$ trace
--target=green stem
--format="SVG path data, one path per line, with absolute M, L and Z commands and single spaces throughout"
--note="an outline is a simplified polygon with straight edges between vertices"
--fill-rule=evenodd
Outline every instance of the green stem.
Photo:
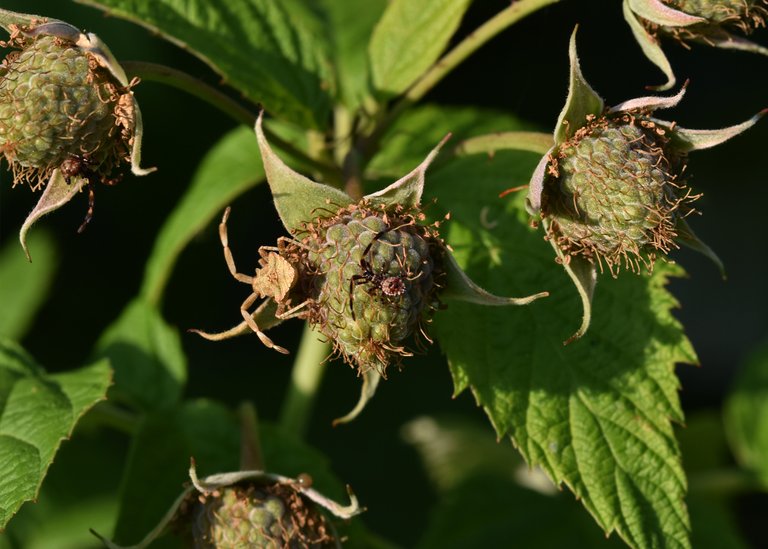
M 85 421 L 91 422 L 95 424 L 106 426 L 130 435 L 134 435 L 138 431 L 140 418 L 136 413 L 130 411 L 117 406 L 110 402 L 107 401 L 96 404 L 85 417 Z
M 400 115 L 409 107 L 422 98 L 430 91 L 457 66 L 478 49 L 501 32 L 534 12 L 560 0 L 518 0 L 487 21 L 464 39 L 442 58 L 438 61 L 412 85 L 377 126 L 368 140 L 365 152 L 368 158 L 383 134 Z
M 138 77 L 143 80 L 156 82 L 176 88 L 189 94 L 217 108 L 237 122 L 253 128 L 256 121 L 256 115 L 248 109 L 216 88 L 182 71 L 159 64 L 135 61 L 128 61 L 120 63 L 129 77 Z M 317 171 L 327 178 L 338 178 L 338 170 L 334 167 L 312 157 L 265 127 L 265 134 L 272 145 L 278 148 L 299 162 Z
M 254 405 L 250 402 L 242 402 L 238 409 L 238 413 L 240 421 L 241 441 L 240 464 L 240 470 L 266 470 L 263 454 L 261 447 L 257 413 Z
M 304 330 L 291 377 L 289 389 L 281 412 L 280 425 L 285 432 L 294 434 L 297 438 L 303 437 L 306 431 L 316 396 L 324 370 L 323 363 L 330 351 L 330 343 L 318 339 L 318 334 L 307 324 Z
M 703 471 L 689 474 L 689 489 L 691 493 L 715 495 L 720 496 L 729 496 L 758 491 L 762 489 L 760 485 L 759 481 L 755 475 L 745 470 L 734 468 L 716 469 Z

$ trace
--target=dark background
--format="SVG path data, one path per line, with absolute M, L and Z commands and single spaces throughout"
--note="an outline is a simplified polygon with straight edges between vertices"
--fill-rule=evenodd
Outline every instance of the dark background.
M 22 344 L 49 370 L 73 368 L 85 362 L 99 333 L 118 316 L 125 304 L 136 294 L 156 234 L 186 188 L 201 156 L 235 123 L 206 104 L 170 88 L 145 81 L 136 90 L 145 121 L 144 165 L 158 165 L 159 172 L 143 178 L 128 177 L 115 188 L 97 188 L 95 217 L 83 235 L 75 234 L 86 210 L 86 197 L 79 197 L 32 229 L 54 233 L 61 257 L 52 293 Z M 715 149 L 693 153 L 689 165 L 693 186 L 705 194 L 697 205 L 704 215 L 691 221 L 695 231 L 718 253 L 725 264 L 729 278 L 723 282 L 714 266 L 702 256 L 683 250 L 672 255 L 689 272 L 690 278 L 673 282 L 671 289 L 682 305 L 677 314 L 700 357 L 701 367 L 680 366 L 683 404 L 688 412 L 720 406 L 729 384 L 746 356 L 766 335 L 768 265 L 763 230 L 768 189 L 765 161 L 768 120 L 744 134 Z M 663 75 L 642 55 L 622 17 L 620 0 L 568 0 L 535 14 L 493 40 L 443 81 L 425 100 L 447 104 L 478 105 L 510 111 L 548 131 L 553 127 L 567 94 L 569 36 L 576 22 L 580 24 L 578 43 L 583 73 L 610 105 L 645 94 L 644 86 L 663 83 Z M 359 380 L 341 363 L 328 368 L 310 433 L 310 442 L 328 454 L 338 475 L 354 486 L 362 501 L 377 501 L 386 512 L 369 512 L 366 520 L 376 531 L 393 532 L 406 544 L 415 540 L 434 496 L 424 478 L 415 452 L 401 441 L 398 427 L 419 414 L 464 413 L 483 420 L 468 393 L 453 401 L 451 380 L 438 349 L 412 362 L 394 383 L 385 383 L 361 419 L 348 426 L 331 430 L 330 420 L 347 411 L 357 399 Z M 669 42 L 665 48 L 680 81 L 691 78 L 687 94 L 680 106 L 661 115 L 689 128 L 716 128 L 742 122 L 768 105 L 768 57 L 695 46 L 691 52 Z M 183 333 L 182 340 L 190 365 L 187 397 L 212 397 L 234 403 L 247 399 L 256 402 L 262 418 L 277 418 L 292 359 L 264 349 L 256 338 L 240 338 L 218 346 Z M 213 223 L 185 250 L 168 286 L 163 312 L 168 321 L 182 330 L 192 327 L 215 329 L 234 325 L 246 289 L 228 276 Z M 3 8 L 60 18 L 100 35 L 120 60 L 150 61 L 175 66 L 213 84 L 220 79 L 198 60 L 136 26 L 68 2 L 38 0 L 4 1 Z M 261 186 L 236 200 L 229 230 L 241 272 L 255 267 L 255 248 L 282 235 L 266 186 Z M 12 189 L 9 171 L 0 172 L 0 245 L 15 239 L 22 221 L 38 197 L 22 186 Z M 507 5 L 507 1 L 475 1 L 458 35 L 464 34 Z M 301 323 L 294 320 L 278 328 L 269 336 L 289 349 L 296 349 Z M 753 39 L 768 46 L 768 32 L 762 29 Z

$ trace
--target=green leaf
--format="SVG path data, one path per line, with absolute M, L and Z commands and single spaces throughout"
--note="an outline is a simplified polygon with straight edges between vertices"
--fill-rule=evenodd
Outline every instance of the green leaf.
M 510 179 L 526 179 L 535 166 L 535 156 L 522 153 L 497 153 L 491 161 L 480 155 L 454 160 L 432 175 L 428 189 L 439 190 L 440 205 L 452 211 L 447 237 L 459 260 L 473 278 L 490 290 L 522 295 L 544 288 L 552 296 L 528 307 L 504 309 L 452 303 L 435 317 L 434 332 L 449 361 L 457 395 L 469 387 L 500 436 L 508 434 L 531 466 L 539 465 L 558 484 L 565 482 L 607 532 L 616 531 L 633 547 L 688 547 L 688 518 L 683 502 L 686 484 L 670 420 L 682 421 L 674 363 L 697 361 L 693 349 L 670 311 L 678 304 L 664 287 L 669 277 L 682 275 L 681 269 L 659 264 L 653 277 L 623 276 L 616 280 L 603 275 L 594 304 L 591 333 L 565 348 L 561 340 L 572 331 L 573 320 L 580 317 L 580 300 L 550 247 L 529 225 L 522 195 L 498 199 L 499 192 L 507 187 Z M 472 192 L 466 192 L 466 181 L 472 180 Z
M 351 110 L 356 108 L 372 95 L 369 59 L 367 53 L 369 41 L 375 26 L 387 4 L 386 0 L 367 0 L 363 3 L 358 0 L 319 0 L 324 12 L 325 26 L 332 49 L 336 76 L 339 85 L 341 98 Z
M 753 352 L 744 365 L 736 380 L 725 404 L 724 415 L 729 442 L 734 454 L 741 465 L 759 476 L 764 486 L 768 488 L 768 344 L 764 344 Z
M 211 2 L 207 0 L 77 0 L 83 3 L 144 26 L 194 54 L 218 72 L 226 83 L 234 87 L 255 103 L 260 103 L 271 112 L 305 127 L 322 128 L 326 125 L 331 103 L 327 89 L 331 87 L 325 48 L 307 26 L 305 19 L 292 12 L 301 6 L 285 0 L 229 0 L 225 2 Z
M 347 206 L 353 202 L 349 196 L 337 189 L 324 184 L 315 182 L 293 170 L 288 166 L 274 153 L 266 139 L 262 127 L 263 113 L 259 116 L 256 126 L 256 133 L 267 178 L 278 213 L 286 229 L 292 234 L 303 226 L 301 225 L 317 217 L 316 210 L 326 209 L 330 206 L 337 209 Z
M 570 547 L 586 548 L 591 547 L 623 547 L 616 539 L 606 541 L 598 528 L 587 519 L 575 503 L 562 495 L 544 495 L 521 487 L 509 479 L 486 474 L 472 477 L 441 497 L 440 502 L 432 513 L 423 537 L 417 545 L 417 549 L 471 549 L 479 547 L 527 547 L 531 548 Z
M 10 25 L 19 25 L 30 26 L 34 21 L 42 19 L 42 17 L 30 14 L 26 14 L 18 13 L 0 8 L 0 26 L 9 32 L 11 32 Z
M 164 289 L 180 254 L 193 237 L 210 224 L 213 219 L 218 218 L 225 207 L 238 196 L 262 181 L 265 176 L 256 139 L 251 128 L 239 127 L 227 134 L 207 153 L 194 174 L 191 185 L 162 228 L 155 242 L 153 250 L 147 263 L 141 293 L 150 303 L 159 304 Z
M 465 154 L 461 148 L 462 140 L 495 132 L 507 131 L 511 129 L 529 129 L 526 125 L 514 116 L 501 111 L 436 105 L 425 105 L 407 110 L 395 123 L 382 138 L 382 147 L 368 165 L 366 176 L 370 179 L 388 177 L 399 177 L 420 163 L 430 152 L 434 145 L 450 133 L 457 144 L 457 154 Z M 527 179 L 517 182 L 510 182 L 510 186 L 527 183 Z
M 119 318 L 108 327 L 97 342 L 95 353 L 97 357 L 107 357 L 115 370 L 115 384 L 110 393 L 110 398 L 127 403 L 143 411 L 170 408 L 179 400 L 186 380 L 186 360 L 177 331 L 165 323 L 157 309 L 138 298 L 128 304 Z
M 40 307 L 47 297 L 57 265 L 57 256 L 54 242 L 50 235 L 44 232 L 33 234 L 29 244 L 36 250 L 36 260 L 31 265 L 15 244 L 10 242 L 0 252 L 0 303 L 2 303 L 3 313 L 0 317 L 0 335 L 13 339 L 18 339 L 25 334 Z
M 589 115 L 599 116 L 603 112 L 604 104 L 602 99 L 591 87 L 582 74 L 576 48 L 576 28 L 570 38 L 569 48 L 570 68 L 570 80 L 568 94 L 565 105 L 559 116 L 555 129 L 554 135 L 556 144 L 560 145 L 573 135 L 577 130 L 585 125 Z
M 421 76 L 438 59 L 461 22 L 471 0 L 423 0 L 416 2 L 409 0 L 391 0 L 375 29 L 369 47 L 373 80 L 375 87 L 386 95 L 395 96 L 403 92 Z
M 182 492 L 184 483 L 188 480 L 189 459 L 194 457 L 200 474 L 205 475 L 238 469 L 240 431 L 234 414 L 221 405 L 209 401 L 199 400 L 185 403 L 180 407 L 147 415 L 135 436 L 123 482 L 120 513 L 115 530 L 115 541 L 122 543 L 133 543 L 139 541 L 157 524 L 174 501 Z
M 7 340 L 0 340 L 0 532 L 23 503 L 36 498 L 42 482 L 62 440 L 69 437 L 79 419 L 96 403 L 104 398 L 112 376 L 107 361 L 101 361 L 78 370 L 57 374 L 48 374 L 19 346 Z

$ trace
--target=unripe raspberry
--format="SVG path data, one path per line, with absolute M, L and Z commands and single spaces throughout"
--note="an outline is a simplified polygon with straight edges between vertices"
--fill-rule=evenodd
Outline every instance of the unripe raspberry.
M 26 181 L 34 188 L 46 182 L 55 168 L 60 168 L 73 158 L 83 159 L 91 170 L 105 176 L 122 161 L 129 161 L 130 147 L 134 123 L 133 99 L 127 87 L 120 84 L 111 73 L 99 64 L 92 54 L 65 38 L 42 34 L 37 36 L 25 36 L 12 43 L 23 49 L 10 53 L 0 81 L 0 148 L 14 171 L 14 182 Z
M 683 157 L 669 148 L 666 132 L 640 112 L 594 117 L 570 139 L 562 144 L 550 167 L 550 178 L 542 193 L 542 216 L 549 219 L 548 235 L 568 256 L 579 255 L 602 267 L 604 263 L 613 274 L 623 265 L 636 271 L 641 263 L 651 269 L 658 252 L 665 253 L 675 246 L 673 240 L 678 217 L 688 215 L 692 210 L 690 203 L 695 197 L 690 194 L 680 176 L 684 166 Z
M 314 271 L 313 287 L 311 292 L 314 303 L 310 320 L 319 326 L 319 330 L 334 342 L 336 350 L 349 362 L 357 365 L 361 372 L 374 369 L 383 375 L 388 364 L 410 354 L 405 346 L 407 338 L 419 332 L 420 324 L 438 305 L 436 278 L 440 277 L 442 245 L 434 227 L 417 224 L 418 213 L 406 211 L 402 208 L 389 211 L 363 203 L 341 209 L 335 216 L 317 219 L 309 225 L 303 242 L 310 250 L 308 261 Z
M 730 24 L 742 27 L 745 32 L 750 32 L 752 28 L 762 25 L 765 12 L 766 0 L 663 0 L 665 4 L 690 15 L 702 17 L 712 24 Z
M 265 485 L 249 483 L 229 486 L 207 495 L 202 495 L 191 511 L 193 546 L 199 549 L 236 549 L 248 547 L 271 548 L 320 548 L 334 545 L 334 538 L 330 533 L 325 517 L 317 511 L 311 502 L 306 502 L 292 486 L 278 483 Z

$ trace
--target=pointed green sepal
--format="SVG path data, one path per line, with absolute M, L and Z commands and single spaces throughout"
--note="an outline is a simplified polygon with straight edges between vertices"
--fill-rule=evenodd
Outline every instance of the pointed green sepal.
M 460 142 L 452 151 L 455 156 L 464 156 L 476 154 L 487 154 L 491 156 L 499 150 L 514 150 L 527 151 L 542 154 L 548 153 L 553 145 L 553 136 L 549 133 L 520 131 L 511 131 L 509 132 L 500 132 L 473 137 Z
M 559 116 L 554 135 L 556 145 L 561 144 L 574 134 L 576 130 L 584 126 L 589 115 L 599 116 L 605 107 L 602 99 L 592 88 L 583 77 L 576 49 L 576 34 L 579 27 L 576 27 L 571 36 L 569 46 L 570 70 L 570 77 L 569 90 L 565 106 Z
M 363 379 L 360 397 L 356 405 L 350 412 L 343 416 L 336 419 L 332 422 L 333 426 L 348 423 L 355 419 L 363 410 L 367 404 L 373 397 L 382 378 L 381 374 L 376 369 L 369 369 L 362 374 Z
M 756 124 L 768 111 L 768 109 L 764 109 L 748 120 L 742 123 L 721 129 L 711 130 L 692 130 L 679 127 L 675 127 L 672 136 L 674 146 L 676 150 L 683 152 L 688 152 L 710 148 L 718 145 L 744 132 Z M 669 125 L 668 121 L 661 124 Z
M 442 147 L 450 138 L 452 134 L 447 134 L 440 142 L 416 168 L 402 178 L 383 189 L 377 192 L 364 196 L 365 200 L 375 203 L 383 204 L 387 206 L 400 205 L 411 208 L 415 208 L 420 205 L 423 192 L 425 173 L 427 169 L 439 152 Z
M 708 42 L 711 42 L 713 46 L 722 49 L 729 49 L 743 51 L 768 56 L 768 48 L 746 39 L 726 32 L 725 36 L 708 37 Z
M 20 230 L 19 237 L 21 245 L 29 261 L 31 262 L 31 256 L 26 243 L 26 237 L 29 230 L 41 217 L 54 211 L 66 204 L 76 195 L 77 195 L 87 182 L 86 178 L 72 178 L 71 183 L 67 183 L 66 179 L 62 176 L 60 170 L 56 169 L 53 172 L 40 198 L 34 208 L 28 215 L 23 224 Z
M 660 96 L 646 96 L 625 101 L 610 108 L 609 111 L 615 113 L 637 110 L 652 111 L 672 108 L 678 105 L 684 96 L 687 88 L 688 83 L 687 80 L 678 93 L 673 96 L 666 97 Z
M 302 224 L 316 218 L 318 211 L 330 209 L 337 210 L 353 204 L 353 200 L 346 194 L 339 190 L 324 184 L 313 181 L 290 168 L 275 154 L 268 143 L 263 131 L 263 110 L 257 120 L 255 129 L 267 179 L 278 214 L 286 229 L 292 234 L 301 228 Z
M 717 255 L 708 245 L 698 238 L 689 225 L 685 218 L 679 218 L 676 225 L 677 241 L 691 249 L 702 254 L 711 260 L 718 268 L 723 279 L 727 278 L 724 265 Z
M 684 27 L 697 24 L 707 23 L 707 19 L 693 15 L 671 8 L 660 0 L 626 0 L 626 2 L 634 13 L 647 20 L 658 25 L 670 27 Z
M 553 244 L 558 257 L 562 263 L 568 275 L 573 281 L 582 302 L 582 321 L 580 326 L 576 332 L 562 343 L 567 345 L 584 336 L 590 326 L 592 301 L 597 279 L 597 272 L 594 264 L 583 258 L 578 256 L 565 256 L 557 246 Z
M 546 152 L 540 160 L 535 170 L 532 175 L 529 185 L 528 194 L 526 198 L 526 210 L 531 215 L 538 215 L 541 208 L 541 198 L 545 181 L 547 169 L 550 159 L 556 147 L 552 147 L 549 151 Z
M 628 0 L 624 0 L 623 7 L 624 18 L 629 25 L 632 32 L 637 42 L 640 46 L 646 58 L 660 69 L 667 79 L 666 83 L 656 86 L 649 87 L 653 89 L 660 91 L 668 90 L 674 86 L 676 82 L 675 76 L 671 66 L 667 58 L 656 39 L 648 33 L 644 26 L 640 23 L 631 8 Z
M 471 280 L 458 264 L 450 251 L 446 249 L 444 255 L 444 266 L 446 273 L 445 287 L 441 294 L 443 298 L 489 306 L 526 305 L 539 298 L 548 296 L 549 292 L 543 292 L 520 298 L 497 296 L 486 291 Z

